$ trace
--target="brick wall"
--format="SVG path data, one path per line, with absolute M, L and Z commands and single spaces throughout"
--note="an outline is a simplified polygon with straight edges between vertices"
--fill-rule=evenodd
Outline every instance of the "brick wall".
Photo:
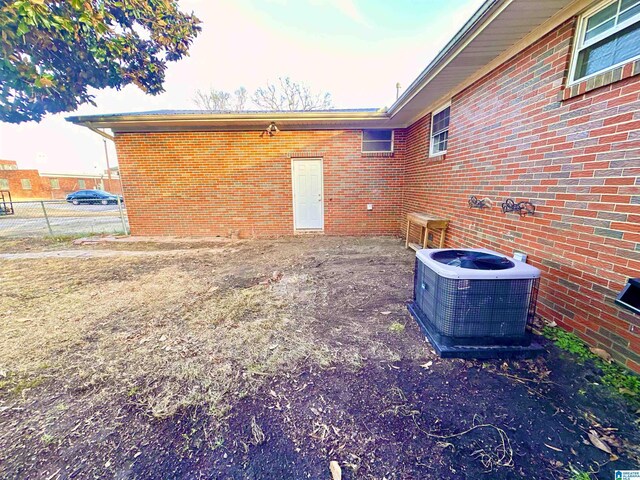
M 0 170 L 0 179 L 4 179 L 8 181 L 9 187 L 13 200 L 28 199 L 51 199 L 51 190 L 48 182 L 43 182 L 39 174 L 38 170 L 27 169 L 19 170 Z M 28 180 L 32 188 L 28 189 L 23 188 L 22 180 Z M 0 190 L 3 190 L 2 185 L 0 185 Z
M 361 131 L 283 131 L 272 137 L 261 137 L 259 132 L 196 132 L 116 134 L 116 145 L 132 233 L 146 235 L 229 235 L 229 231 L 238 231 L 243 237 L 293 234 L 293 218 L 291 172 L 291 157 L 322 157 L 324 166 L 324 190 L 325 230 L 327 234 L 371 235 L 396 234 L 400 228 L 404 138 L 401 132 L 395 137 L 395 155 L 361 154 Z M 368 203 L 374 204 L 373 212 L 365 210 Z
M 539 314 L 573 331 L 593 345 L 601 346 L 632 369 L 640 372 L 640 317 L 615 306 L 612 300 L 629 277 L 640 275 L 640 76 L 633 77 L 561 102 L 573 30 L 573 20 L 555 30 L 452 99 L 449 145 L 445 156 L 428 158 L 429 114 L 405 130 L 407 146 L 403 211 L 423 211 L 450 218 L 452 222 L 447 234 L 446 246 L 486 247 L 509 254 L 519 249 L 529 254 L 529 262 L 542 270 Z M 500 204 L 506 197 L 533 202 L 537 208 L 535 216 L 523 218 L 501 212 Z M 495 206 L 489 210 L 468 209 L 467 202 L 470 195 L 493 200 Z
M 71 177 L 65 176 L 57 177 L 54 175 L 46 175 L 41 178 L 41 182 L 48 184 L 51 190 L 51 198 L 56 199 L 64 199 L 68 194 L 81 189 L 99 189 L 102 185 L 105 191 L 116 194 L 122 194 L 121 183 L 119 179 L 107 179 L 106 177 L 101 180 L 100 178 L 77 176 L 79 177 Z M 51 187 L 51 179 L 58 179 L 59 188 L 55 188 Z M 84 180 L 86 186 L 82 187 L 80 186 L 80 180 Z
M 110 193 L 122 195 L 122 184 L 119 178 L 112 178 L 110 181 L 106 176 L 103 180 L 104 190 Z

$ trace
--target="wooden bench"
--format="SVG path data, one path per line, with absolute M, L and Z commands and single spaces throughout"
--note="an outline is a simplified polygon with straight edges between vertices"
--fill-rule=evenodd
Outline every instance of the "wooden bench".
M 425 214 L 419 213 L 407 213 L 406 248 L 411 248 L 416 251 L 420 249 L 429 248 L 444 248 L 445 236 L 446 230 L 450 221 Z M 420 227 L 420 238 L 418 243 L 414 243 L 410 242 L 410 233 L 412 224 Z

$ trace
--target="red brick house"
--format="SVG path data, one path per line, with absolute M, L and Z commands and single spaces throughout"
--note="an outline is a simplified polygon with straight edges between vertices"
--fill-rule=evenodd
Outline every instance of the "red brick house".
M 241 236 L 285 235 L 300 231 L 316 231 L 334 235 L 402 235 L 407 212 L 424 212 L 451 219 L 445 245 L 486 247 L 510 254 L 515 250 L 527 252 L 530 262 L 543 271 L 539 307 L 540 315 L 573 330 L 592 344 L 602 346 L 632 369 L 640 371 L 640 316 L 616 306 L 612 300 L 629 278 L 640 275 L 640 0 L 568 1 L 488 0 L 394 104 L 387 110 L 340 110 L 321 112 L 250 112 L 242 114 L 162 111 L 146 113 L 75 117 L 70 120 L 93 129 L 111 128 L 116 144 L 132 233 L 160 235 L 226 235 L 237 230 Z M 507 198 L 530 201 L 537 207 L 534 216 L 504 215 L 498 206 Z M 469 209 L 469 196 L 492 199 L 493 209 Z M 273 121 L 279 130 L 274 136 L 265 130 Z

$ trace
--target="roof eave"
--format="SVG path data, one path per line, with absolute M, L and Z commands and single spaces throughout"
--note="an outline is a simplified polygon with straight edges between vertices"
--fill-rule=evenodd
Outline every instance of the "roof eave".
M 109 128 L 115 131 L 125 131 L 168 128 L 173 129 L 197 127 L 204 129 L 222 129 L 229 128 L 233 129 L 265 127 L 272 121 L 279 125 L 295 125 L 299 127 L 316 128 L 337 128 L 341 126 L 366 125 L 374 123 L 385 124 L 389 122 L 389 116 L 385 111 L 367 112 L 309 112 L 285 113 L 281 112 L 212 114 L 168 114 L 146 115 L 103 115 L 77 116 L 67 117 L 67 121 L 94 129 L 101 128 Z
M 492 13 L 498 9 L 505 3 L 510 3 L 511 0 L 486 0 L 480 7 L 438 54 L 391 106 L 388 110 L 389 115 L 392 117 L 400 110 L 423 88 L 428 84 L 433 74 L 439 67 L 457 54 L 458 47 L 464 44 L 466 40 L 472 37 L 485 19 L 491 16 Z

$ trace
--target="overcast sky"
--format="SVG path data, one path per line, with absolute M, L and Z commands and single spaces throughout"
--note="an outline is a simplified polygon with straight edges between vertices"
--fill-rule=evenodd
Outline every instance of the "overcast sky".
M 46 173 L 95 173 L 106 168 L 102 138 L 83 127 L 71 125 L 63 119 L 66 115 L 145 111 L 161 109 L 194 109 L 193 96 L 197 89 L 213 88 L 231 91 L 242 85 L 251 92 L 268 81 L 287 76 L 305 83 L 317 92 L 330 92 L 336 108 L 382 107 L 391 105 L 395 99 L 397 81 L 405 89 L 480 5 L 482 0 L 275 0 L 180 0 L 181 9 L 194 12 L 201 19 L 203 30 L 190 49 L 190 57 L 169 64 L 165 86 L 166 92 L 157 96 L 146 95 L 132 85 L 120 91 L 107 90 L 94 93 L 97 107 L 83 106 L 75 112 L 48 116 L 40 123 L 31 122 L 18 125 L 0 123 L 0 159 L 17 160 L 21 168 L 37 168 Z M 112 164 L 117 162 L 114 145 L 108 145 Z

